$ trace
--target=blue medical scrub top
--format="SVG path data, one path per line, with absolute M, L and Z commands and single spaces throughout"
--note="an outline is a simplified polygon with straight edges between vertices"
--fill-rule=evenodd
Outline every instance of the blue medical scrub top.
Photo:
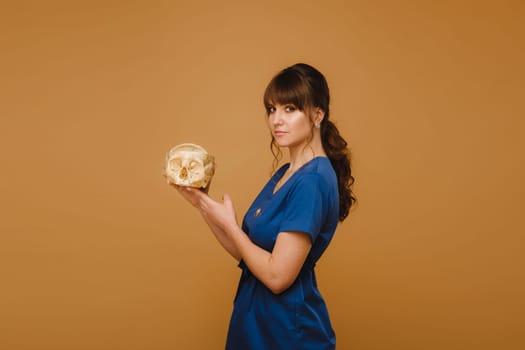
M 285 292 L 275 295 L 253 275 L 242 260 L 238 265 L 242 270 L 229 327 L 226 346 L 226 350 L 314 350 L 335 349 L 335 334 L 332 328 L 326 305 L 317 287 L 314 266 L 329 244 L 338 223 L 339 211 L 339 202 L 337 178 L 328 157 L 316 157 L 301 167 L 273 194 L 274 187 L 290 165 L 286 164 L 277 171 L 263 188 L 245 215 L 242 226 L 243 230 L 255 244 L 271 253 L 279 233 L 285 231 L 300 231 L 308 234 L 312 241 L 312 248 L 296 280 Z

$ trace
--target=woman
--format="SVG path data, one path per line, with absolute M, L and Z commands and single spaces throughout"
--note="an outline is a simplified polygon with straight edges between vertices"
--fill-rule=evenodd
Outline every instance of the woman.
M 264 94 L 268 125 L 272 135 L 271 149 L 276 162 L 281 158 L 281 148 L 288 148 L 290 162 L 278 169 L 261 191 L 245 215 L 242 226 L 238 225 L 233 204 L 229 196 L 225 194 L 222 203 L 212 199 L 203 191 L 173 185 L 200 213 L 222 246 L 237 260 L 242 271 L 228 333 L 226 350 L 335 349 L 335 336 L 324 301 L 317 287 L 314 269 L 315 264 L 330 243 L 338 222 L 346 218 L 355 199 L 351 190 L 354 179 L 351 174 L 349 154 L 347 144 L 329 118 L 329 90 L 324 76 L 314 68 L 305 64 L 297 64 L 283 70 L 271 80 Z

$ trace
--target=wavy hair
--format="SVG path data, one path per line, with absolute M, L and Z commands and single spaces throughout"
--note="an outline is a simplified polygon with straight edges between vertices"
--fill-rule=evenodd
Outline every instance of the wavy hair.
M 355 181 L 351 171 L 351 154 L 346 141 L 340 134 L 335 124 L 329 120 L 329 108 L 330 96 L 327 82 L 323 74 L 313 67 L 302 62 L 281 70 L 269 83 L 265 91 L 263 100 L 265 107 L 271 104 L 292 104 L 305 113 L 319 107 L 325 114 L 320 126 L 322 145 L 335 171 L 338 183 L 339 201 L 339 221 L 343 221 L 348 216 L 351 206 L 356 203 L 356 198 L 352 190 L 352 186 Z M 279 147 L 275 144 L 275 140 L 272 135 L 270 148 L 274 157 L 274 170 L 282 157 L 282 153 Z M 312 125 L 311 137 L 313 137 L 313 120 L 309 119 Z

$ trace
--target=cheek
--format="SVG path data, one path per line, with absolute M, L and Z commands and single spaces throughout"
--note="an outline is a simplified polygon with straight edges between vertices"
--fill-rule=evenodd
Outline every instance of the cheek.
M 294 120 L 293 125 L 294 129 L 302 134 L 310 134 L 311 132 L 311 127 L 312 129 L 310 122 L 307 118 L 307 117 L 303 115 L 304 116 L 299 117 Z

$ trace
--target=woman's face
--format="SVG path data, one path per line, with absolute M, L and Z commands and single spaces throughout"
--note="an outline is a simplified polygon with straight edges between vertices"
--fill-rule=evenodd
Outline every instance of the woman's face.
M 306 145 L 312 134 L 312 124 L 308 116 L 302 111 L 292 104 L 272 104 L 267 107 L 269 127 L 275 140 L 275 144 L 280 147 L 284 147 L 293 148 Z

